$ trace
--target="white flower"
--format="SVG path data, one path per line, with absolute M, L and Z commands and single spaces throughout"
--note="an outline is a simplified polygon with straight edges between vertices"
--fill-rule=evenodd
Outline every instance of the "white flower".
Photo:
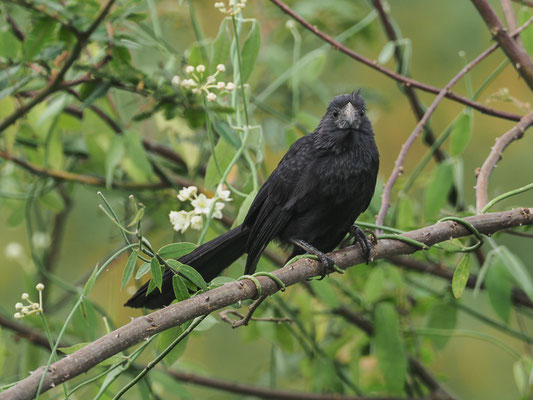
M 225 72 L 226 69 L 224 64 L 218 64 L 216 67 L 217 71 L 220 72 Z
M 212 75 L 208 77 L 206 81 L 208 83 L 206 84 L 211 84 L 215 82 L 216 80 L 216 78 Z
M 196 213 L 194 214 L 204 214 L 208 215 L 210 211 L 213 200 L 214 199 L 208 199 L 204 194 L 200 194 L 197 198 L 191 201 L 191 205 L 195 208 L 194 212 Z
M 224 3 L 222 2 L 216 2 L 214 5 L 215 8 L 219 9 L 224 8 Z
M 196 86 L 196 82 L 192 79 L 183 79 L 185 80 L 181 81 L 181 86 L 187 88 L 191 87 Z
M 220 219 L 223 217 L 222 211 L 225 206 L 226 205 L 222 202 L 216 202 L 215 205 L 213 214 L 213 218 Z
M 41 291 L 43 291 L 45 287 L 44 284 L 40 283 L 39 282 L 36 286 L 36 290 Z
M 18 312 L 14 314 L 14 318 L 16 319 L 20 319 L 24 317 L 23 316 L 21 313 Z
M 171 211 L 169 214 L 169 218 L 171 223 L 173 226 L 174 230 L 184 233 L 186 231 L 190 224 L 190 214 L 184 211 Z
M 32 241 L 33 245 L 37 248 L 45 248 L 49 246 L 50 244 L 50 238 L 48 234 L 44 232 L 35 232 L 32 237 Z
M 178 86 L 180 83 L 180 77 L 178 75 L 174 75 L 171 81 L 171 82 L 173 85 Z
M 29 294 L 27 293 L 22 293 L 21 298 L 23 300 L 29 300 Z
M 10 259 L 14 259 L 18 258 L 22 256 L 24 252 L 23 247 L 20 243 L 16 242 L 11 242 L 6 245 L 5 250 L 5 254 L 6 258 Z
M 231 192 L 230 190 L 224 190 L 222 184 L 218 185 L 216 192 L 219 198 L 224 201 L 231 201 L 232 199 L 230 198 Z
M 191 217 L 190 225 L 191 229 L 197 230 L 201 230 L 203 225 L 203 221 L 201 216 L 199 215 L 195 215 Z
M 235 87 L 234 83 L 230 82 L 229 81 L 226 85 L 226 89 L 231 92 L 232 91 L 236 88 Z
M 198 190 L 196 186 L 190 186 L 184 188 L 180 190 L 177 196 L 180 201 L 185 201 L 190 200 L 196 195 Z
M 194 72 L 194 67 L 192 66 L 188 66 L 185 68 L 185 72 L 188 74 L 190 74 Z
M 218 82 L 217 84 L 217 88 L 218 90 L 222 90 L 225 89 L 225 85 L 226 86 L 224 82 Z
M 197 66 L 196 69 L 197 72 L 201 73 L 205 72 L 206 67 L 204 67 L 206 66 L 201 64 Z
M 20 311 L 21 310 L 24 308 L 23 304 L 19 302 L 15 304 L 15 308 Z
M 215 101 L 217 97 L 215 93 L 211 92 L 209 93 L 208 93 L 206 97 L 209 102 L 213 102 Z

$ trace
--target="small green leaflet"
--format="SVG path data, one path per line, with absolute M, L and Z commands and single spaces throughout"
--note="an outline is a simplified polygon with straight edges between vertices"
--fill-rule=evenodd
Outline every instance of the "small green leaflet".
M 202 289 L 207 289 L 207 287 L 206 283 L 203 278 L 198 272 L 198 271 L 191 267 L 187 265 L 182 264 L 179 269 L 179 274 L 187 279 L 191 282 L 198 287 Z
M 457 308 L 450 298 L 448 301 L 435 304 L 430 311 L 428 321 L 426 325 L 429 328 L 442 329 L 452 331 L 455 329 L 457 322 Z M 437 350 L 441 350 L 446 346 L 451 336 L 451 332 L 449 336 L 431 336 L 430 338 Z
M 152 275 L 151 281 L 153 281 L 154 285 L 161 290 L 162 284 L 162 271 L 159 262 L 156 257 L 153 257 L 150 263 L 150 268 Z
M 146 262 L 141 265 L 141 266 L 138 270 L 135 276 L 136 281 L 137 280 L 139 279 L 147 273 L 150 269 L 150 264 Z
M 508 323 L 512 306 L 511 296 L 512 294 L 513 279 L 503 260 L 497 255 L 491 258 L 487 257 L 487 261 L 490 262 L 484 282 L 485 284 L 489 300 L 494 311 L 504 322 Z
M 465 254 L 460 261 L 458 265 L 455 270 L 452 281 L 452 291 L 455 298 L 460 298 L 463 293 L 469 277 L 470 271 L 470 258 L 469 254 Z
M 160 248 L 157 253 L 158 253 L 160 257 L 165 258 L 172 258 L 176 259 L 181 257 L 189 253 L 194 250 L 197 246 L 196 244 L 188 242 L 182 242 L 178 243 L 174 243 L 166 245 Z
M 463 153 L 467 146 L 470 140 L 472 131 L 472 110 L 468 108 L 459 116 L 456 122 L 453 129 L 451 136 L 451 148 L 450 148 L 452 156 L 457 156 Z
M 173 289 L 175 297 L 178 301 L 181 301 L 186 299 L 190 297 L 189 292 L 182 278 L 178 275 L 173 275 L 172 279 Z
M 132 277 L 136 263 L 138 254 L 138 250 L 134 250 L 130 255 L 127 262 L 126 266 L 124 270 L 122 278 L 121 289 L 125 289 L 124 288 Z
M 229 56 L 231 43 L 231 37 L 229 31 L 228 24 L 228 20 L 224 19 L 221 24 L 216 38 L 212 45 L 213 55 L 212 59 L 214 65 L 225 64 Z
M 425 212 L 426 218 L 430 219 L 434 217 L 438 212 L 446 203 L 448 194 L 453 184 L 453 166 L 448 160 L 439 164 L 436 169 L 432 179 L 430 181 L 425 194 Z
M 395 43 L 390 41 L 385 44 L 385 45 L 382 49 L 378 57 L 378 63 L 381 64 L 386 64 L 390 59 L 394 53 L 395 47 Z

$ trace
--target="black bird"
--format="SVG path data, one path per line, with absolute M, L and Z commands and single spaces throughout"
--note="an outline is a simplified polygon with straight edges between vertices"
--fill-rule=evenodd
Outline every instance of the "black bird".
M 202 245 L 178 260 L 197 269 L 207 283 L 217 276 L 243 254 L 248 253 L 245 274 L 254 273 L 260 257 L 267 244 L 274 239 L 293 247 L 292 257 L 306 252 L 317 255 L 326 266 L 332 266 L 331 261 L 324 253 L 334 250 L 349 232 L 354 235 L 369 260 L 370 244 L 365 234 L 353 225 L 358 216 L 367 209 L 374 192 L 379 165 L 379 155 L 370 121 L 366 116 L 365 103 L 358 91 L 351 94 L 339 95 L 333 99 L 315 131 L 297 140 L 291 147 L 259 191 L 241 225 Z M 163 279 L 162 291 L 155 290 L 146 295 L 148 284 L 144 285 L 125 305 L 131 307 L 157 308 L 170 304 L 174 299 L 172 284 L 172 271 L 166 270 Z

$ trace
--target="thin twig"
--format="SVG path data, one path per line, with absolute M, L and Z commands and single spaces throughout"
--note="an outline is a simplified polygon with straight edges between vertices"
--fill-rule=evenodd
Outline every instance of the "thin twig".
M 243 326 L 247 326 L 252 319 L 256 321 L 264 320 L 263 321 L 269 320 L 272 321 L 271 317 L 266 319 L 252 318 L 253 314 L 257 309 L 264 301 L 268 296 L 262 296 L 256 300 L 249 306 L 247 314 L 244 316 L 236 311 L 232 310 L 226 310 L 220 313 L 219 314 L 222 320 L 230 324 L 234 329 Z M 226 314 L 233 314 L 238 316 L 241 318 L 238 320 L 234 320 L 229 318 Z M 279 318 L 276 322 L 281 322 Z M 287 321 L 291 321 L 290 317 Z
M 514 141 L 521 138 L 526 130 L 533 124 L 533 112 L 531 112 L 523 117 L 519 123 L 510 130 L 496 140 L 495 146 L 494 144 L 489 155 L 483 164 L 477 175 L 476 194 L 476 209 L 479 214 L 481 211 L 488 202 L 488 189 L 489 179 L 492 171 L 501 158 L 503 152 L 508 145 Z
M 524 48 L 519 42 L 514 40 L 502 24 L 497 15 L 490 5 L 486 0 L 471 0 L 474 5 L 490 30 L 491 34 L 511 61 L 514 67 L 532 91 L 533 89 L 533 61 Z
M 399 82 L 401 82 L 407 86 L 412 86 L 430 93 L 438 94 L 443 90 L 401 75 L 382 66 L 375 61 L 373 61 L 355 52 L 321 31 L 295 12 L 280 0 L 269 0 L 290 16 L 304 27 L 329 44 L 334 48 L 344 53 L 350 57 L 382 73 Z M 486 106 L 480 103 L 475 102 L 463 96 L 447 91 L 445 97 L 471 107 L 485 114 L 516 121 L 520 120 L 521 116 L 503 111 L 497 110 Z
M 205 315 L 244 300 L 255 298 L 257 294 L 257 286 L 251 280 L 242 280 L 229 283 L 138 318 L 93 342 L 69 356 L 50 365 L 51 374 L 47 374 L 43 381 L 42 392 L 73 378 L 87 371 L 102 361 L 155 334 L 175 326 L 180 325 L 201 315 Z M 533 209 L 523 208 L 510 211 L 480 215 L 464 218 L 482 234 L 491 234 L 497 231 L 519 226 L 533 224 Z M 453 238 L 470 235 L 470 230 L 454 221 L 447 221 L 403 234 L 407 238 L 421 242 L 428 246 Z M 305 257 L 274 272 L 287 287 L 323 273 L 323 268 L 319 262 Z M 39 368 L 28 377 L 20 381 L 14 386 L 0 393 L 0 400 L 13 399 L 23 400 L 30 399 L 34 396 L 43 374 L 43 368 Z M 385 239 L 379 241 L 376 247 L 375 259 L 388 258 L 395 255 L 412 253 L 420 249 L 402 241 Z M 339 267 L 345 268 L 365 261 L 359 246 L 352 246 L 329 254 Z M 258 275 L 257 279 L 261 285 L 263 294 L 270 295 L 279 291 L 279 285 L 268 277 Z

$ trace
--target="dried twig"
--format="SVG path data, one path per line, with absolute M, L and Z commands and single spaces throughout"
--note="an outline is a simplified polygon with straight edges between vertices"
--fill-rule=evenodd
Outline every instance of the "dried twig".
M 519 123 L 510 130 L 496 140 L 495 146 L 494 144 L 489 155 L 483 164 L 477 175 L 476 194 L 476 209 L 479 214 L 483 208 L 488 202 L 488 186 L 490 174 L 500 159 L 505 148 L 513 141 L 521 138 L 526 130 L 533 124 L 533 112 L 531 112 L 523 117 Z

